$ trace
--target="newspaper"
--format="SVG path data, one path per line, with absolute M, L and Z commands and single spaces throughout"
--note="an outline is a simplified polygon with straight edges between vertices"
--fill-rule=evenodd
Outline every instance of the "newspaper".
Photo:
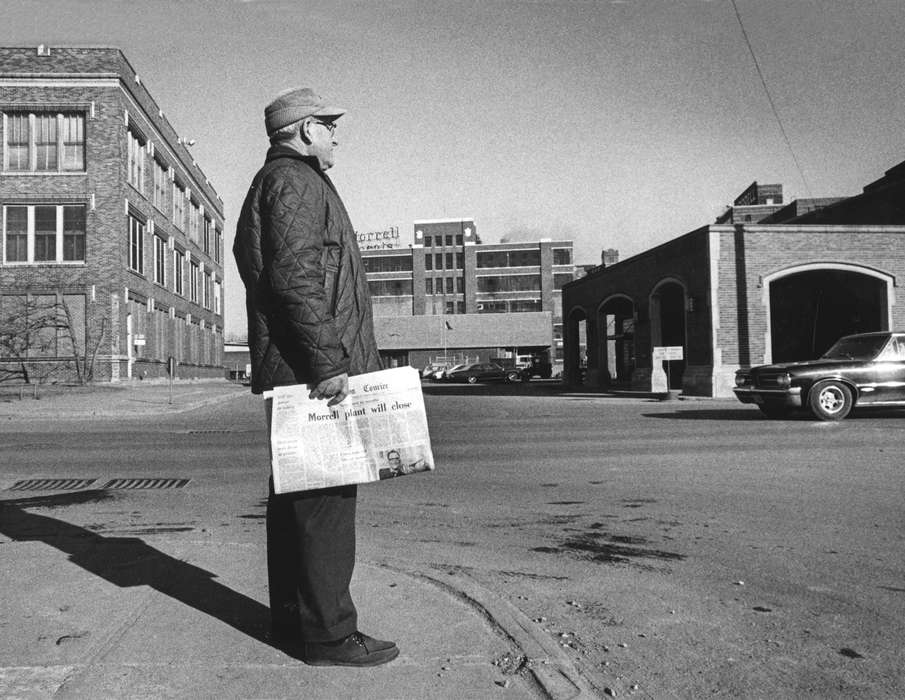
M 357 483 L 365 483 L 433 469 L 434 465 L 419 373 L 412 367 L 402 367 L 349 377 L 349 396 L 339 404 L 327 408 L 327 401 L 308 399 L 309 388 L 304 385 L 278 387 L 264 396 L 272 399 L 271 439 L 271 459 L 275 493 L 285 493 Z

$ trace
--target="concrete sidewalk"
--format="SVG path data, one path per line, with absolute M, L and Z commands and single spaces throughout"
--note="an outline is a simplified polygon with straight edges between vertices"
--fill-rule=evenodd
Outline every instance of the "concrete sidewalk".
M 460 571 L 413 570 L 404 562 L 380 561 L 379 553 L 361 545 L 353 586 L 363 632 L 399 643 L 401 656 L 385 666 L 368 669 L 310 667 L 268 644 L 265 552 L 259 543 L 197 539 L 199 532 L 181 534 L 91 529 L 93 511 L 108 508 L 104 491 L 36 492 L 9 491 L 14 480 L 0 473 L 0 588 L 5 602 L 0 610 L 0 698 L 291 698 L 336 699 L 362 697 L 394 699 L 451 698 L 596 698 L 557 642 L 513 606 Z M 169 386 L 151 385 L 83 391 L 0 403 L 0 433 L 14 429 L 20 419 L 103 418 L 179 412 L 246 394 L 249 389 L 225 382 L 174 384 L 172 401 Z
M 249 388 L 226 380 L 200 380 L 196 381 L 177 381 L 171 385 L 166 381 L 113 384 L 100 384 L 83 387 L 75 386 L 41 385 L 25 387 L 21 392 L 18 387 L 0 386 L 0 420 L 8 420 L 42 418 L 67 419 L 104 418 L 175 414 L 250 393 Z

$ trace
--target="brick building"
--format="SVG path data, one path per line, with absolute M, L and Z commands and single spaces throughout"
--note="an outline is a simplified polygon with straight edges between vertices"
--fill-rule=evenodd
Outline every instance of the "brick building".
M 771 186 L 772 203 L 761 202 L 751 190 L 717 221 L 571 283 L 562 288 L 565 319 L 565 372 L 567 380 L 603 387 L 619 386 L 645 390 L 665 390 L 666 385 L 695 395 L 730 396 L 737 368 L 772 362 L 807 359 L 819 356 L 842 334 L 905 328 L 905 308 L 895 302 L 898 283 L 905 275 L 905 162 L 854 197 L 802 201 L 784 205 L 775 186 Z M 681 347 L 683 358 L 665 365 L 653 359 L 654 347 Z M 579 337 L 587 336 L 587 355 L 580 352 Z
M 362 251 L 372 296 L 378 345 L 387 366 L 407 364 L 418 367 L 445 357 L 452 361 L 500 359 L 513 360 L 519 355 L 549 354 L 554 363 L 562 357 L 562 285 L 575 278 L 571 241 L 549 241 L 482 244 L 472 218 L 414 221 L 414 243 L 411 247 Z
M 0 373 L 8 379 L 36 381 L 71 381 L 77 374 L 103 381 L 165 376 L 170 357 L 178 363 L 177 378 L 223 376 L 223 203 L 122 52 L 114 48 L 41 48 L 0 48 L 0 115 L 2 247 L 0 266 Z

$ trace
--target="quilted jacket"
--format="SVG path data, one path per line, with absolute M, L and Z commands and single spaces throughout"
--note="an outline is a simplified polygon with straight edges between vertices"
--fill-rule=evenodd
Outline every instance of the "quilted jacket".
M 382 368 L 374 335 L 369 289 L 352 224 L 332 182 L 320 168 L 316 158 L 303 156 L 287 146 L 271 146 L 264 165 L 253 180 L 239 217 L 233 251 L 245 287 L 252 375 L 252 391 L 258 394 L 275 386 L 300 383 L 313 384 L 343 373 L 354 375 Z

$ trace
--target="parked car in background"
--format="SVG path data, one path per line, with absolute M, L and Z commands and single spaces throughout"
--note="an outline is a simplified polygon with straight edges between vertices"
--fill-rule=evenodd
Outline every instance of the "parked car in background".
M 449 372 L 463 366 L 462 364 L 458 364 L 438 369 L 431 374 L 430 377 L 433 381 L 443 381 L 446 377 Z
M 764 365 L 736 371 L 735 394 L 742 403 L 754 403 L 768 418 L 782 418 L 799 408 L 806 408 L 817 418 L 823 420 L 842 420 L 857 406 L 905 406 L 905 332 L 878 332 L 844 336 L 817 360 Z
M 521 380 L 521 372 L 517 369 L 505 369 L 496 363 L 488 362 L 479 362 L 460 365 L 448 370 L 442 380 L 452 382 L 466 382 L 472 384 L 479 382 L 486 382 L 505 381 L 512 382 Z
M 519 370 L 521 381 L 528 381 L 533 377 L 538 377 L 544 379 L 550 379 L 553 375 L 553 367 L 550 361 L 548 353 L 540 353 L 538 354 L 516 355 L 515 357 L 493 358 L 491 360 L 507 370 Z
M 548 379 L 552 377 L 553 372 L 551 363 L 543 358 L 535 357 L 526 363 L 518 368 L 522 370 L 522 379 L 527 380 L 533 377 L 538 377 L 544 379 Z

